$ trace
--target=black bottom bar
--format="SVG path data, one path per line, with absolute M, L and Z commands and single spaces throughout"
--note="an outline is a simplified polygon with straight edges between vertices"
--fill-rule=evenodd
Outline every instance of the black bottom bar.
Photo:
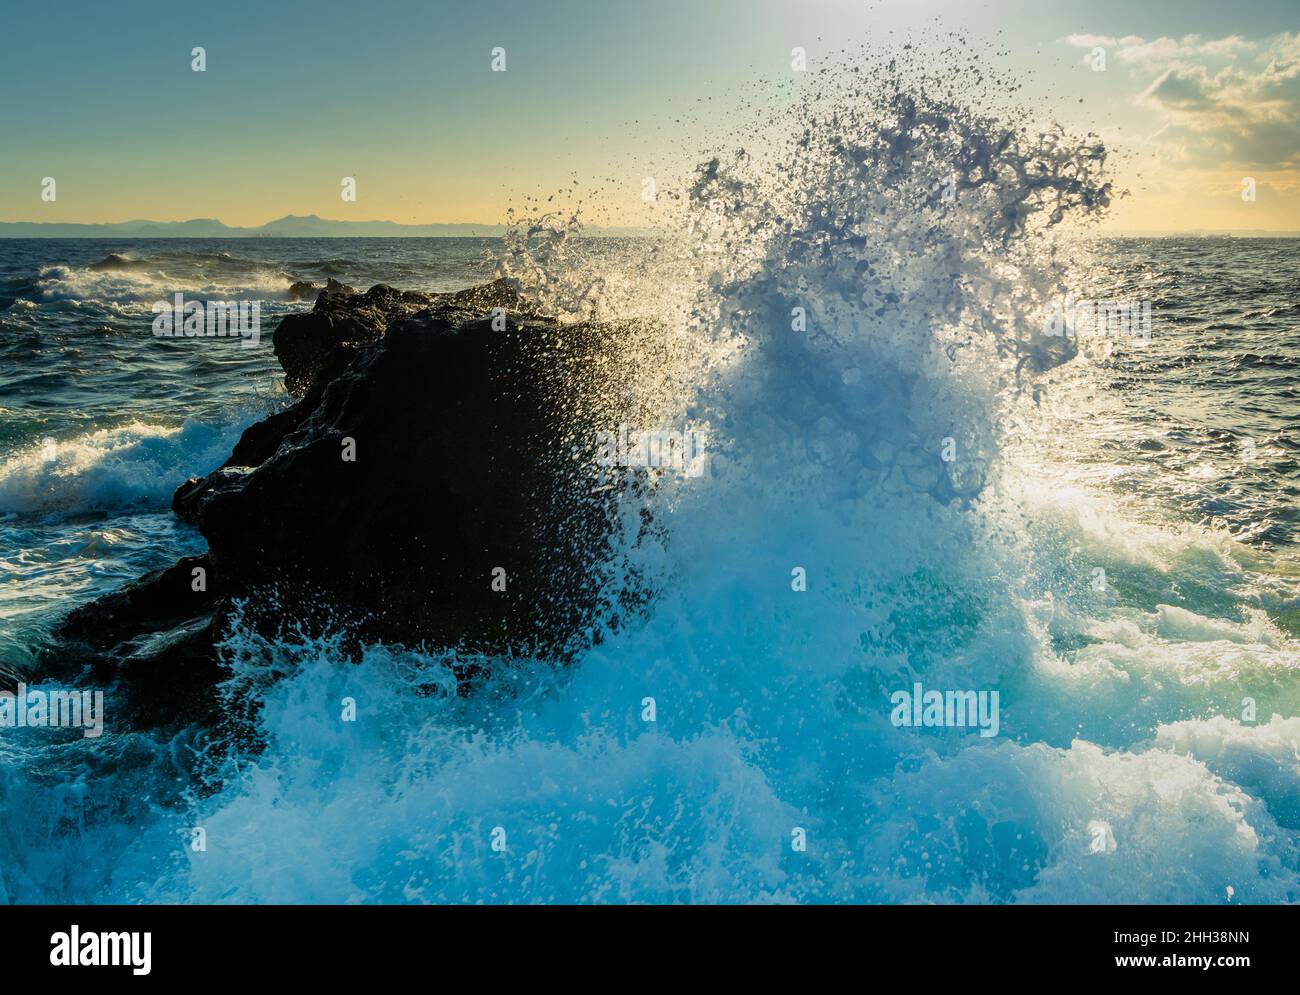
M 201 980 L 214 983 L 274 980 L 373 981 L 422 964 L 432 983 L 449 980 L 441 972 L 452 965 L 493 983 L 513 974 L 525 979 L 593 977 L 591 966 L 621 958 L 630 974 L 677 984 L 698 977 L 763 975 L 776 967 L 805 972 L 815 961 L 818 975 L 837 964 L 864 980 L 899 971 L 924 986 L 1005 981 L 1021 970 L 1045 969 L 1071 980 L 1138 975 L 1183 980 L 1193 974 L 1226 983 L 1274 974 L 1293 964 L 1295 914 L 1280 907 L 1044 907 L 980 908 L 890 907 L 747 908 L 616 908 L 384 907 L 39 906 L 0 908 L 6 982 L 37 975 L 53 981 L 59 973 L 80 983 L 112 977 L 130 982 Z

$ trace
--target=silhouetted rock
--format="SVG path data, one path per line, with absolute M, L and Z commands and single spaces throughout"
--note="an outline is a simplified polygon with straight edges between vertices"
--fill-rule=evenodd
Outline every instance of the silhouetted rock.
M 287 389 L 296 394 L 303 392 L 317 376 L 330 354 L 340 348 L 353 352 L 361 345 L 379 340 L 391 322 L 401 320 L 432 304 L 432 296 L 413 292 L 403 293 L 385 285 L 377 285 L 363 294 L 322 291 L 311 313 L 287 315 L 274 332 L 274 352 L 285 372 Z
M 156 571 L 70 613 L 59 631 L 65 651 L 48 659 L 47 673 L 69 679 L 82 670 L 86 679 L 97 684 L 120 682 L 129 705 L 125 714 L 115 706 L 115 721 L 131 720 L 150 725 L 173 717 L 185 720 L 206 720 L 215 714 L 214 686 L 223 677 L 213 648 L 219 628 L 219 589 L 212 576 L 208 556 L 187 557 L 171 567 Z
M 213 644 L 236 610 L 245 628 L 274 639 L 291 626 L 304 632 L 346 631 L 351 646 L 378 641 L 430 648 L 455 647 L 486 655 L 534 654 L 560 660 L 592 638 L 608 555 L 613 488 L 594 486 L 591 461 L 595 433 L 629 418 L 626 381 L 658 358 L 621 349 L 633 326 L 621 324 L 561 324 L 540 316 L 502 281 L 454 294 L 430 295 L 377 286 L 362 294 L 321 294 L 312 313 L 287 317 L 275 335 L 275 348 L 297 402 L 247 430 L 224 466 L 179 487 L 173 508 L 206 536 L 210 552 L 145 578 L 72 614 L 60 632 L 129 682 L 146 722 L 208 716 L 218 669 Z M 194 591 L 194 569 L 206 571 L 207 592 Z
M 296 281 L 289 287 L 288 294 L 290 300 L 305 300 L 316 297 L 321 293 L 332 295 L 343 294 L 355 294 L 356 290 L 329 277 L 325 288 L 319 288 L 309 281 Z

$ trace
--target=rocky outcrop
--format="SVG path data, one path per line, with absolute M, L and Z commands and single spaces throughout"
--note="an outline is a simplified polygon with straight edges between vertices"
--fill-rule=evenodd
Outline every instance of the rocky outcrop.
M 618 379 L 635 374 L 636 357 L 625 354 L 630 326 L 556 323 L 537 314 L 503 281 L 455 294 L 430 295 L 377 286 L 364 293 L 321 293 L 311 313 L 286 317 L 273 339 L 294 403 L 247 430 L 223 466 L 178 488 L 173 509 L 202 532 L 210 549 L 72 613 L 60 633 L 64 659 L 91 659 L 96 675 L 117 675 L 131 691 L 139 722 L 183 721 L 210 714 L 219 670 L 214 644 L 236 615 L 246 628 L 273 638 L 289 630 L 346 632 L 349 647 L 377 641 L 498 656 L 525 653 L 561 660 L 589 639 L 599 614 L 613 489 L 593 486 L 590 452 L 595 433 L 630 417 Z
M 304 391 L 318 378 L 331 356 L 352 357 L 360 347 L 381 339 L 389 327 L 422 311 L 429 311 L 429 319 L 434 321 L 435 307 L 438 321 L 454 324 L 488 316 L 494 308 L 509 313 L 509 309 L 523 307 L 516 296 L 502 281 L 455 294 L 433 296 L 416 292 L 402 292 L 385 285 L 377 285 L 361 295 L 331 280 L 329 285 L 318 297 L 315 308 L 310 313 L 287 316 L 276 330 L 274 338 L 275 353 L 284 370 L 287 390 L 296 394 Z
M 214 648 L 223 628 L 222 612 L 229 607 L 216 583 L 210 586 L 211 572 L 208 557 L 189 557 L 168 568 L 154 572 L 70 613 L 59 632 L 63 645 L 46 662 L 48 671 L 69 677 L 85 663 L 83 678 L 96 685 L 116 684 L 125 692 L 126 714 L 115 707 L 115 718 L 145 725 L 162 723 L 173 717 L 180 721 L 208 721 L 216 716 L 215 685 L 223 678 Z
M 329 278 L 325 287 L 321 288 L 309 281 L 302 280 L 293 282 L 288 291 L 289 300 L 308 300 L 316 297 L 321 293 L 329 295 L 352 294 L 356 293 L 354 288 Z

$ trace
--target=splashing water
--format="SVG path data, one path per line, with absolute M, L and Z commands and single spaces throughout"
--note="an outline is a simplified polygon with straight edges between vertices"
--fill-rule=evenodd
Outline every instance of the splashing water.
M 500 271 L 559 315 L 644 318 L 626 344 L 648 358 L 638 382 L 608 385 L 638 398 L 651 428 L 697 426 L 708 434 L 708 472 L 699 479 L 663 473 L 651 490 L 629 493 L 623 566 L 655 589 L 647 609 L 563 671 L 519 661 L 470 698 L 455 695 L 438 657 L 378 646 L 347 668 L 330 639 L 271 645 L 238 632 L 229 639 L 229 708 L 255 707 L 265 747 L 225 761 L 223 782 L 203 797 L 158 786 L 186 746 L 121 735 L 112 803 L 82 780 L 60 788 L 5 783 L 5 809 L 25 805 L 26 846 L 49 856 L 3 878 L 10 898 L 78 896 L 121 901 L 286 902 L 925 902 L 1138 901 L 1297 900 L 1297 726 L 1297 704 L 1296 639 L 1263 614 L 1223 608 L 1250 602 L 1251 568 L 1223 535 L 1145 529 L 1092 493 L 1060 494 L 1039 468 L 1008 458 L 1008 437 L 1036 420 L 1034 377 L 1072 358 L 1071 341 L 1043 333 L 1046 302 L 1074 277 L 1055 230 L 1092 219 L 1110 200 L 1102 146 L 992 107 L 1003 85 L 970 69 L 939 80 L 893 62 L 830 77 L 772 117 L 754 147 L 710 157 L 665 200 L 660 238 L 635 246 L 594 245 L 561 217 L 521 224 L 505 248 Z M 915 684 L 999 691 L 1000 735 L 894 726 L 889 695 Z M 1134 596 L 1123 603 L 1088 586 L 1094 562 Z M 1172 576 L 1211 592 L 1181 608 L 1164 602 Z M 1259 724 L 1236 720 L 1243 694 L 1258 700 Z M 205 853 L 178 844 L 191 826 L 205 828 Z M 636 528 L 647 503 L 660 531 L 650 542 Z M 59 871 L 79 859 L 96 869 L 71 883 Z M 357 701 L 357 722 L 338 722 L 341 699 Z

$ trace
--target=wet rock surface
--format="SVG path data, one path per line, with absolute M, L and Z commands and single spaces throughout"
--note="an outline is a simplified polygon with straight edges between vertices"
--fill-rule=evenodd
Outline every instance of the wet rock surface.
M 209 552 L 154 573 L 69 614 L 46 661 L 52 674 L 86 665 L 93 680 L 117 680 L 129 693 L 133 721 L 143 724 L 205 720 L 216 712 L 215 688 L 222 676 L 217 645 L 233 621 L 272 640 L 290 633 L 346 632 L 349 647 L 379 641 L 427 649 L 454 647 L 479 655 L 536 655 L 561 660 L 589 639 L 601 608 L 601 567 L 609 552 L 612 489 L 592 485 L 589 440 L 619 416 L 617 394 L 604 387 L 626 328 L 617 324 L 565 324 L 543 317 L 500 281 L 455 294 L 429 295 L 378 285 L 363 293 L 322 291 L 312 312 L 286 317 L 273 338 L 294 403 L 247 429 L 224 465 L 178 487 L 172 507 L 207 538 Z

